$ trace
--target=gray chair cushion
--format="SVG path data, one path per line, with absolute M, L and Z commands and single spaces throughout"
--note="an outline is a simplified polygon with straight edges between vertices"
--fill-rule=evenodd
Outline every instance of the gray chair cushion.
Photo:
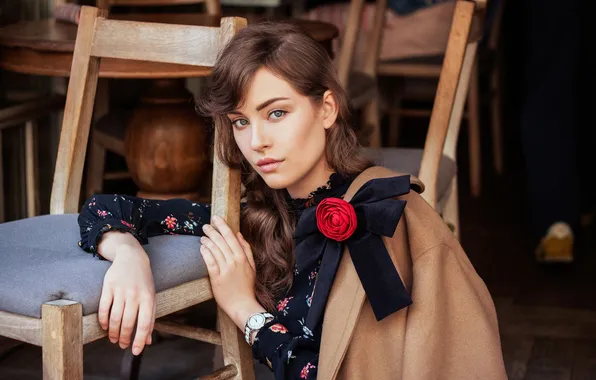
M 369 148 L 363 148 L 364 154 L 375 162 L 377 165 L 382 166 L 397 172 L 407 173 L 418 177 L 422 156 L 423 150 L 412 148 L 381 148 L 377 149 Z M 446 156 L 442 156 L 440 163 L 437 185 L 437 197 L 439 201 L 447 194 L 452 180 L 457 172 L 457 165 L 453 160 Z
M 97 312 L 104 274 L 111 263 L 94 257 L 78 247 L 79 231 L 76 214 L 47 215 L 0 224 L 0 310 L 26 316 L 39 318 L 41 314 L 41 304 L 62 298 L 82 303 L 84 315 L 92 314 Z M 200 245 L 199 236 L 177 236 L 166 235 L 149 238 L 149 244 L 144 247 L 150 257 L 157 292 L 186 282 L 207 276 L 207 271 L 199 251 Z

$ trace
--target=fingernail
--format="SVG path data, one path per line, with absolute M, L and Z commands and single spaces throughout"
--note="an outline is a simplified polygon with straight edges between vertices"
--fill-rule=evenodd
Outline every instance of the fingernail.
M 138 356 L 140 353 L 140 348 L 138 347 L 134 347 L 132 351 L 133 353 L 133 355 Z

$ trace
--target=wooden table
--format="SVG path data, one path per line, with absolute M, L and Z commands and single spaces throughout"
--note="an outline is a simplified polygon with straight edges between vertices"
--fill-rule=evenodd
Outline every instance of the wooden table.
M 190 153 L 187 148 L 183 153 L 176 148 L 180 141 L 200 141 L 207 144 L 200 121 L 192 112 L 179 112 L 175 117 L 171 107 L 179 107 L 182 103 L 189 104 L 188 100 L 192 97 L 184 88 L 184 78 L 209 76 L 211 68 L 203 67 L 103 58 L 100 67 L 100 78 L 135 78 L 156 79 L 154 91 L 149 91 L 150 99 L 145 99 L 145 103 L 152 103 L 143 110 L 141 106 L 136 112 L 137 125 L 126 129 L 126 159 L 134 181 L 144 196 L 159 198 L 181 197 L 192 198 L 201 179 L 202 168 L 196 168 L 198 162 L 205 162 L 207 147 L 202 152 L 199 145 Z M 78 25 L 50 20 L 23 22 L 0 28 L 0 67 L 10 71 L 26 74 L 57 77 L 69 77 Z M 201 14 L 140 14 L 112 15 L 112 18 L 140 21 L 209 26 L 219 26 L 220 17 Z M 298 25 L 330 51 L 332 40 L 338 36 L 337 27 L 324 22 L 292 19 L 283 21 Z M 160 141 L 160 145 L 168 144 L 169 155 L 155 159 L 156 142 L 147 141 L 147 136 L 163 136 L 163 129 L 171 126 L 171 140 Z M 156 102 L 164 117 L 159 118 L 159 125 L 154 125 Z M 168 114 L 172 124 L 167 126 Z M 139 120 L 146 124 L 139 128 Z M 141 143 L 146 144 L 142 149 L 138 147 Z M 175 156 L 185 154 L 184 158 Z M 166 87 L 168 94 L 163 94 Z
M 65 77 L 69 76 L 77 31 L 77 25 L 57 21 L 50 19 L 38 21 L 22 22 L 0 28 L 0 67 L 10 71 L 35 75 Z M 127 61 L 105 58 L 101 61 L 100 72 L 100 78 L 178 78 L 199 77 L 209 75 L 211 69 L 203 67 L 135 61 Z M 220 17 L 200 14 L 135 14 L 133 15 L 113 15 L 112 18 L 124 18 L 128 20 L 209 26 L 218 26 Z M 338 34 L 337 28 L 333 25 L 325 22 L 295 19 L 283 21 L 296 24 L 303 28 L 307 33 L 327 47 Z

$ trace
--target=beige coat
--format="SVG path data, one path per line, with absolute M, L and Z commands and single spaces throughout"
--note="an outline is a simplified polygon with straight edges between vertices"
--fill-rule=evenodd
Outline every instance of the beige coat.
M 319 380 L 343 379 L 350 380 L 427 380 L 506 379 L 500 344 L 497 320 L 494 304 L 485 285 L 478 275 L 455 237 L 437 213 L 414 191 L 399 198 L 408 201 L 393 238 L 384 238 L 385 244 L 402 279 L 413 299 L 413 304 L 377 322 L 346 248 L 329 297 L 324 318 L 318 375 Z M 349 201 L 359 188 L 371 178 L 390 177 L 398 175 L 381 167 L 373 167 L 362 173 L 349 188 L 344 200 Z M 417 179 L 411 179 L 413 183 L 420 185 Z

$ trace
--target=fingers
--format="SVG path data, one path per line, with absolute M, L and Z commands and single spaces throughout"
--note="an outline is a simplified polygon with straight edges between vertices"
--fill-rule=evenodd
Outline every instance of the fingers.
M 211 255 L 219 269 L 221 272 L 221 269 L 226 267 L 228 260 L 227 261 L 224 254 L 218 247 L 211 239 L 206 237 L 202 237 L 201 240 L 202 245 L 201 247 L 202 251 L 207 250 Z
M 110 309 L 112 305 L 113 297 L 113 288 L 104 285 L 101 295 L 99 304 L 98 315 L 98 320 L 100 325 L 103 330 L 107 330 L 109 325 L 109 321 Z
M 254 271 L 256 271 L 256 267 L 253 254 L 250 246 L 248 242 L 244 239 L 243 235 L 239 232 L 237 234 L 239 242 L 243 249 L 243 251 L 247 258 L 250 265 Z
M 150 331 L 147 337 L 147 343 L 145 344 L 151 345 L 152 343 L 152 334 L 154 329 L 156 317 L 156 303 L 154 300 L 153 307 L 153 312 L 151 322 L 152 320 Z
M 227 253 L 225 248 L 229 248 L 229 253 L 230 253 L 238 257 L 242 257 L 243 259 L 244 254 L 243 249 L 236 236 L 231 229 L 227 224 L 222 218 L 218 216 L 214 216 L 212 219 L 215 226 L 220 235 L 221 236 L 216 236 L 216 239 L 212 239 L 220 248 L 224 253 Z
M 114 343 L 118 342 L 120 333 L 120 329 L 123 316 L 124 308 L 124 297 L 121 292 L 116 292 L 114 295 L 114 299 L 110 313 L 109 322 L 109 330 L 108 335 L 110 342 Z
M 119 342 L 120 348 L 124 349 L 130 345 L 132 334 L 137 318 L 139 311 L 139 304 L 135 298 L 131 297 L 126 302 L 122 320 Z
M 220 273 L 219 266 L 212 253 L 206 245 L 201 245 L 200 250 L 202 256 L 205 262 L 210 277 L 218 276 Z
M 134 355 L 139 355 L 142 351 L 144 347 L 148 340 L 151 335 L 152 326 L 154 318 L 154 309 L 152 301 L 143 301 L 139 308 L 137 328 L 135 334 L 132 351 Z

